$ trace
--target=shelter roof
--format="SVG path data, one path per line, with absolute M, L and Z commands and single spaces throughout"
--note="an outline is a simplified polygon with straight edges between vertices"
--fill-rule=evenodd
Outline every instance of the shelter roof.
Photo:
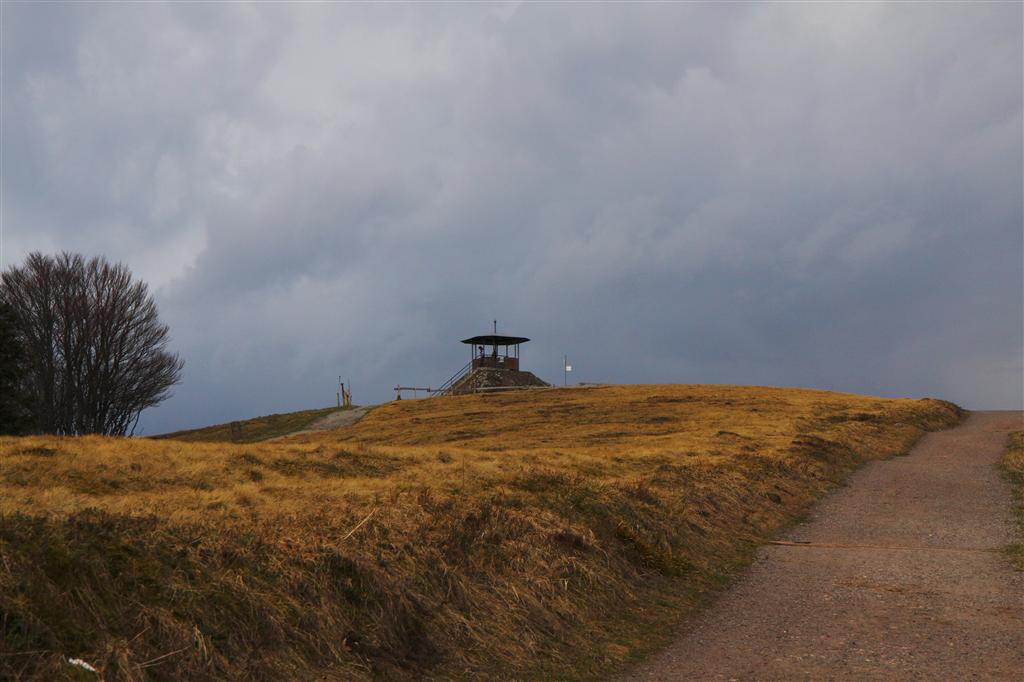
M 529 341 L 530 339 L 523 337 L 508 336 L 492 334 L 490 335 L 481 335 L 473 337 L 460 341 L 465 344 L 495 346 L 504 346 L 521 344 Z

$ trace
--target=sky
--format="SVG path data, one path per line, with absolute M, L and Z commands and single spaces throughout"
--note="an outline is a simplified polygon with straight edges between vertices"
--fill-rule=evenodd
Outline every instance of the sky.
M 1022 110 L 1024 23 L 1021 3 L 454 4 L 4 3 L 0 7 L 1 269 L 19 264 L 29 252 L 74 251 L 122 262 L 149 284 L 186 370 L 171 399 L 142 415 L 142 434 L 334 404 L 339 374 L 351 384 L 356 404 L 389 401 L 395 385 L 437 386 L 469 359 L 461 339 L 492 330 L 527 337 L 521 365 L 549 382 L 561 383 L 563 355 L 573 364 L 572 382 L 713 383 L 801 386 L 885 396 L 941 397 L 971 408 L 1021 409 L 1024 398 L 1024 157 Z

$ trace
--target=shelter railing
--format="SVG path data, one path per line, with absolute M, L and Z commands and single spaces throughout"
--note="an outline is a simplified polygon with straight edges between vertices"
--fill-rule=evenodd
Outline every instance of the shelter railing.
M 470 361 L 453 375 L 438 388 L 430 393 L 431 398 L 432 397 L 444 395 L 460 380 L 472 370 L 472 361 Z

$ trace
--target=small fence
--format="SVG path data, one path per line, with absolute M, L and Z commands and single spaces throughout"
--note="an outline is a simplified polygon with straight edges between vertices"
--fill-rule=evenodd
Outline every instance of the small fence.
M 430 387 L 412 387 L 397 385 L 394 389 L 396 392 L 396 400 L 402 400 L 402 392 L 412 392 L 413 396 L 413 399 L 417 399 L 420 391 L 426 394 L 424 397 L 429 397 L 434 393 Z

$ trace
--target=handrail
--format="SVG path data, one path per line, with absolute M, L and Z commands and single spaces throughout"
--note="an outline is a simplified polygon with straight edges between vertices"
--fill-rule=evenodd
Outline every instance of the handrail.
M 438 388 L 430 393 L 431 398 L 432 397 L 443 395 L 451 389 L 453 385 L 465 376 L 472 366 L 472 361 L 470 361 L 453 375 Z
M 427 393 L 428 397 L 432 394 L 432 389 L 429 387 L 424 387 L 406 386 L 396 385 L 395 389 L 396 393 L 396 399 L 401 400 L 402 391 L 412 391 L 414 399 L 418 397 L 416 392 L 421 391 Z

